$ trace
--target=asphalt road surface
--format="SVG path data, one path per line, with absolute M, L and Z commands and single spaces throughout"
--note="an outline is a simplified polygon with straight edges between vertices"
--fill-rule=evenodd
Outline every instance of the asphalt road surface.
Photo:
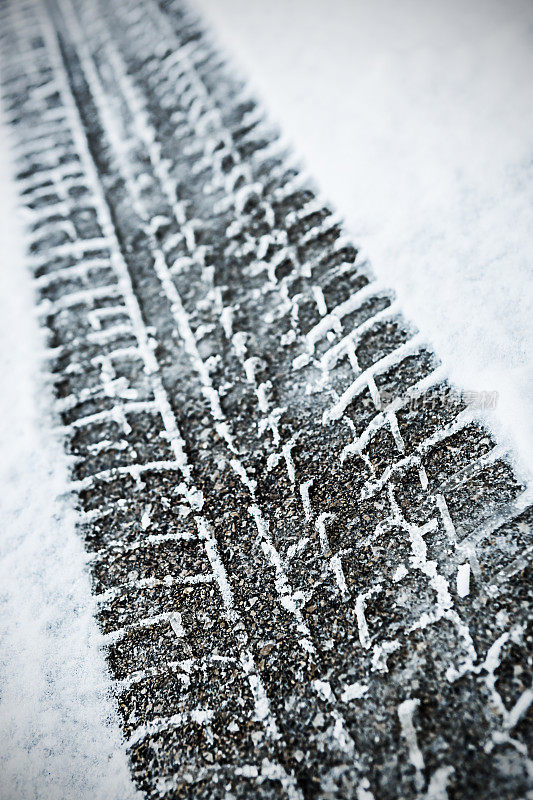
M 505 452 L 475 420 L 481 398 L 465 398 L 447 386 L 444 369 L 384 286 L 379 285 L 336 219 L 188 7 L 179 0 L 15 0 L 0 4 L 3 98 L 15 136 L 17 183 L 28 218 L 28 248 L 42 322 L 48 332 L 48 362 L 66 447 L 72 458 L 72 478 L 120 716 L 135 782 L 148 798 L 322 798 L 526 799 L 531 788 L 527 744 L 531 690 L 530 586 L 532 497 L 509 465 Z

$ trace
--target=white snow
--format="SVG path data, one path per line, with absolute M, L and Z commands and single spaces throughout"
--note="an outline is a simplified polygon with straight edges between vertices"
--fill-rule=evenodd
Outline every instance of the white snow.
M 401 304 L 445 359 L 455 380 L 467 389 L 500 392 L 493 425 L 513 441 L 524 460 L 533 454 L 531 340 L 529 276 L 533 237 L 532 141 L 533 119 L 533 5 L 527 0 L 428 3 L 423 0 L 373 0 L 268 0 L 195 0 L 211 20 L 328 196 L 345 217 L 348 227 L 370 257 L 379 279 L 397 290 Z M 68 502 L 53 499 L 67 490 L 67 464 L 59 442 L 54 440 L 42 420 L 51 394 L 40 378 L 44 341 L 34 316 L 30 279 L 26 273 L 9 184 L 4 133 L 0 139 L 0 182 L 8 188 L 0 197 L 0 376 L 0 523 L 0 800 L 73 797 L 123 800 L 134 796 L 112 701 L 80 539 L 74 530 L 75 514 Z M 398 710 L 414 762 L 420 761 L 412 720 L 416 701 L 408 700 Z M 392 641 L 375 653 L 376 668 L 386 669 L 384 658 L 398 645 Z M 270 713 L 258 686 L 256 713 Z M 457 592 L 465 591 L 467 565 L 463 565 Z M 360 621 L 365 625 L 364 602 L 360 599 Z
M 362 246 L 379 278 L 396 289 L 403 308 L 432 342 L 449 367 L 452 379 L 467 390 L 499 392 L 497 407 L 489 421 L 504 440 L 513 442 L 522 462 L 533 461 L 533 371 L 527 359 L 531 350 L 531 254 L 533 250 L 533 80 L 533 4 L 528 0 L 449 0 L 445 2 L 378 0 L 268 0 L 196 0 L 195 4 L 213 24 L 217 36 L 235 58 L 328 197 L 342 213 L 356 242 Z
M 419 700 L 415 698 L 408 698 L 399 705 L 397 711 L 400 723 L 402 733 L 406 741 L 408 747 L 410 760 L 415 768 L 415 773 L 414 780 L 416 788 L 420 792 L 424 785 L 424 777 L 422 771 L 424 768 L 424 759 L 418 743 L 416 731 L 413 721 L 413 716 L 419 705 Z
M 341 696 L 341 700 L 344 702 L 348 702 L 355 699 L 360 699 L 366 694 L 369 689 L 369 686 L 362 684 L 358 682 L 354 682 L 354 683 L 347 686 L 344 690 Z
M 26 271 L 14 189 L 10 183 L 7 135 L 0 123 L 0 349 L 0 800 L 63 800 L 76 797 L 84 800 L 127 800 L 137 796 L 130 780 L 126 755 L 110 695 L 111 684 L 100 645 L 101 639 L 93 617 L 94 610 L 81 540 L 75 530 L 75 512 L 67 501 L 54 499 L 67 490 L 67 464 L 60 442 L 52 438 L 45 412 L 51 400 L 50 388 L 44 384 L 41 365 L 46 343 L 37 325 L 30 276 Z
M 457 593 L 459 597 L 464 598 L 469 594 L 470 576 L 470 565 L 468 562 L 458 566 L 456 579 Z

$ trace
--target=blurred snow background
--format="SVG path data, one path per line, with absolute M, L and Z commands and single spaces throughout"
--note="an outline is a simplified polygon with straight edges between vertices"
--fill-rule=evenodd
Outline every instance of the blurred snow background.
M 293 144 L 326 195 L 344 217 L 351 234 L 369 257 L 378 276 L 396 289 L 407 315 L 418 325 L 446 361 L 453 379 L 467 390 L 500 392 L 492 424 L 526 462 L 533 463 L 532 275 L 533 249 L 533 3 L 529 0 L 402 0 L 198 0 L 193 4 L 202 11 Z
M 30 276 L 24 261 L 23 237 L 16 208 L 15 190 L 11 182 L 7 135 L 0 116 L 0 410 L 0 800 L 126 800 L 135 797 L 114 706 L 110 698 L 111 684 L 100 645 L 102 641 L 93 616 L 95 612 L 81 539 L 75 531 L 75 513 L 69 501 L 56 499 L 68 489 L 67 463 L 59 437 L 53 437 L 46 416 L 51 400 L 50 387 L 43 383 L 44 334 L 38 325 Z

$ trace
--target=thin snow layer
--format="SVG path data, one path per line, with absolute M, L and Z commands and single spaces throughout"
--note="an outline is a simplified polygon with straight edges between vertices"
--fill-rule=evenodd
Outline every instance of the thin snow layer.
M 0 800 L 65 800 L 72 798 L 123 800 L 137 796 L 130 782 L 127 760 L 110 695 L 110 683 L 101 649 L 82 545 L 75 531 L 75 512 L 67 501 L 54 499 L 67 490 L 67 464 L 59 441 L 53 438 L 44 412 L 51 392 L 41 379 L 45 344 L 36 320 L 29 273 L 25 269 L 21 233 L 16 216 L 14 191 L 9 181 L 6 134 L 0 125 L 0 374 Z
M 303 0 L 256 2 L 245 0 L 195 0 L 252 80 L 252 84 L 294 144 L 327 196 L 345 217 L 349 230 L 371 260 L 377 275 L 396 289 L 404 309 L 446 361 L 453 380 L 467 390 L 499 392 L 497 410 L 489 421 L 503 438 L 512 441 L 523 466 L 533 462 L 533 371 L 528 357 L 532 346 L 531 284 L 533 243 L 533 4 L 528 0 L 449 0 L 439 4 L 424 0 Z

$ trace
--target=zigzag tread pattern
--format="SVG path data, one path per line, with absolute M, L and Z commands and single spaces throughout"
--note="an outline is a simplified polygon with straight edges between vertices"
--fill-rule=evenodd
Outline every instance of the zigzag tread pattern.
M 343 232 L 343 228 L 190 9 L 180 0 L 19 0 L 0 4 L 3 102 L 13 131 L 16 178 L 28 223 L 28 261 L 34 277 L 40 318 L 49 335 L 47 365 L 72 474 L 105 647 L 134 780 L 147 798 L 424 798 L 438 800 L 478 797 L 515 800 L 526 795 L 531 773 L 527 737 L 532 698 L 529 576 L 531 568 L 531 491 L 516 478 L 503 451 L 476 419 L 475 411 L 447 384 L 444 368 Z

